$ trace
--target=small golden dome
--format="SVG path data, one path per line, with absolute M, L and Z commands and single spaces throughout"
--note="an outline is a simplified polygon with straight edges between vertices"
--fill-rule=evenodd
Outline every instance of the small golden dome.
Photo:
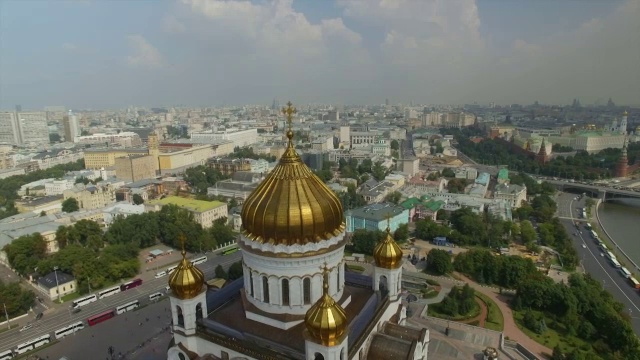
M 204 284 L 204 275 L 202 271 L 191 263 L 186 257 L 186 252 L 184 248 L 184 240 L 180 239 L 183 243 L 182 255 L 183 257 L 180 263 L 177 267 L 171 274 L 169 278 L 168 283 L 174 295 L 181 299 L 189 299 L 193 298 L 201 292 Z
M 623 116 L 628 116 L 628 112 L 625 110 L 623 114 Z
M 244 202 L 241 215 L 243 227 L 243 234 L 253 241 L 278 245 L 289 245 L 314 243 L 329 239 L 340 234 L 345 228 L 343 208 L 339 199 L 304 163 L 296 151 L 292 142 L 293 134 L 291 127 L 292 115 L 295 111 L 288 102 L 288 108 L 282 110 L 288 116 L 289 128 L 287 135 L 289 140 L 288 145 L 278 164 L 264 180 L 248 197 Z
M 338 304 L 334 300 L 329 294 L 328 287 L 328 279 L 329 269 L 325 268 L 323 287 L 323 293 L 321 297 L 307 312 L 305 316 L 305 325 L 311 337 L 317 342 L 326 346 L 334 346 L 346 331 L 347 325 L 347 318 L 344 309 Z
M 401 266 L 403 255 L 401 248 L 397 244 L 393 238 L 389 227 L 387 227 L 387 234 L 384 240 L 378 243 L 375 248 L 373 254 L 376 266 L 378 267 L 390 269 L 395 269 Z

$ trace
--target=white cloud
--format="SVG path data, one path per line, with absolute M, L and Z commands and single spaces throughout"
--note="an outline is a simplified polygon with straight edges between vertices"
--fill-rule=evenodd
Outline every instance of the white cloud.
M 176 17 L 169 15 L 164 19 L 163 26 L 164 30 L 171 33 L 182 33 L 186 31 L 186 27 L 183 23 L 176 19 Z
M 152 45 L 141 35 L 130 35 L 126 37 L 133 52 L 133 53 L 127 57 L 127 63 L 132 66 L 136 66 L 152 68 L 158 68 L 164 66 L 164 60 L 157 48 Z

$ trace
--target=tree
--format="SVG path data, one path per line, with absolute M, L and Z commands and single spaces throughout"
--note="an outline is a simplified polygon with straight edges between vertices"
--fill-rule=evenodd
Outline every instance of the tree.
M 451 255 L 447 251 L 439 249 L 431 249 L 427 255 L 427 263 L 426 270 L 437 275 L 443 275 L 448 273 L 452 271 L 453 267 L 451 261 Z
M 222 266 L 223 265 L 218 265 L 215 269 L 215 277 L 218 278 L 224 279 L 228 279 L 228 275 L 227 273 Z
M 132 198 L 133 202 L 135 205 L 139 205 L 144 203 L 144 200 L 141 195 L 137 194 L 134 194 Z
M 243 262 L 239 261 L 232 264 L 229 269 L 228 275 L 228 279 L 230 280 L 234 280 L 242 277 L 243 275 L 243 268 L 242 263 Z
M 409 236 L 409 228 L 408 224 L 402 224 L 400 225 L 399 225 L 395 232 L 394 231 L 393 237 L 396 242 L 401 243 L 407 241 Z
M 361 253 L 368 255 L 372 255 L 376 245 L 379 241 L 383 240 L 386 235 L 385 233 L 379 230 L 370 231 L 363 229 L 357 229 L 353 234 L 351 240 L 353 246 L 354 252 Z
M 395 191 L 391 193 L 390 193 L 385 196 L 385 201 L 390 202 L 397 205 L 400 201 L 402 197 L 402 193 L 398 192 L 400 191 Z
M 391 150 L 399 150 L 399 143 L 396 139 L 392 140 L 390 146 Z
M 39 261 L 45 257 L 47 252 L 47 245 L 43 237 L 38 233 L 22 236 L 14 240 L 9 244 L 4 247 L 9 263 L 17 272 L 23 276 L 33 273 L 37 267 Z
M 21 287 L 19 282 L 14 282 L 6 284 L 0 281 L 0 303 L 2 303 L 6 309 L 7 315 L 13 317 L 23 315 L 29 311 L 33 305 L 35 298 L 35 294 L 31 291 Z
M 50 133 L 49 136 L 50 143 L 56 143 L 61 141 L 61 136 L 57 133 Z M 71 141 L 73 140 L 69 140 L 67 141 Z
M 79 206 L 78 202 L 75 198 L 71 197 L 62 202 L 62 211 L 68 213 L 75 212 L 79 210 Z
M 520 223 L 520 231 L 521 237 L 523 244 L 527 244 L 535 241 L 536 237 L 536 232 L 532 224 L 529 220 L 525 220 Z
M 455 178 L 455 173 L 452 169 L 448 168 L 444 168 L 441 172 L 442 176 L 448 178 Z

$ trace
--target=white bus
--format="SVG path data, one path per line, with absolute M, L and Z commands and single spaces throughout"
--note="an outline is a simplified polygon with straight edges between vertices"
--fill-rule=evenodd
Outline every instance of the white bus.
M 135 301 L 132 301 L 123 305 L 117 307 L 116 309 L 116 313 L 119 315 L 126 312 L 131 311 L 139 307 L 139 301 L 137 300 L 133 300 Z
M 613 266 L 617 268 L 621 268 L 621 264 L 619 263 L 615 257 L 611 258 L 610 260 Z
M 98 298 L 101 299 L 121 292 L 121 290 L 120 286 L 116 286 L 111 288 L 103 290 L 99 292 L 98 293 Z
M 611 259 L 609 260 L 616 259 L 615 255 L 612 253 L 610 252 L 612 251 L 607 251 L 606 256 L 607 254 L 607 258 Z
M 33 339 L 21 344 L 16 347 L 16 353 L 18 354 L 22 354 L 35 349 L 50 342 L 51 338 L 51 334 L 47 334 L 40 337 Z
M 13 358 L 14 356 L 12 350 L 6 350 L 8 351 L 1 352 L 0 355 L 0 360 L 9 360 Z
M 631 276 L 632 275 L 629 270 L 624 267 L 620 267 L 619 271 L 625 278 L 629 279 Z
M 166 269 L 166 273 L 169 274 L 177 268 L 177 265 L 174 265 Z
M 72 306 L 74 309 L 88 304 L 97 301 L 97 296 L 94 294 L 73 301 Z
M 191 262 L 193 265 L 197 265 L 206 262 L 208 260 L 207 256 L 204 256 L 191 260 Z
M 163 296 L 163 294 L 159 292 L 155 293 L 154 293 L 150 295 L 149 296 L 149 300 L 152 301 L 156 300 Z
M 80 321 L 75 323 L 74 323 L 62 328 L 55 331 L 54 334 L 55 338 L 58 339 L 64 338 L 65 336 L 70 335 L 85 328 L 84 322 Z

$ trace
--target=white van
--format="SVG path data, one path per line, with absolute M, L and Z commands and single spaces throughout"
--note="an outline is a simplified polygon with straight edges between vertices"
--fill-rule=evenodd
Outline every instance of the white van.
M 149 296 L 149 300 L 152 301 L 156 300 L 163 296 L 163 294 L 159 292 L 155 293 L 154 293 L 150 295 Z
M 167 275 L 167 272 L 165 271 L 160 271 L 162 272 L 158 272 L 155 276 L 156 279 L 163 277 Z

